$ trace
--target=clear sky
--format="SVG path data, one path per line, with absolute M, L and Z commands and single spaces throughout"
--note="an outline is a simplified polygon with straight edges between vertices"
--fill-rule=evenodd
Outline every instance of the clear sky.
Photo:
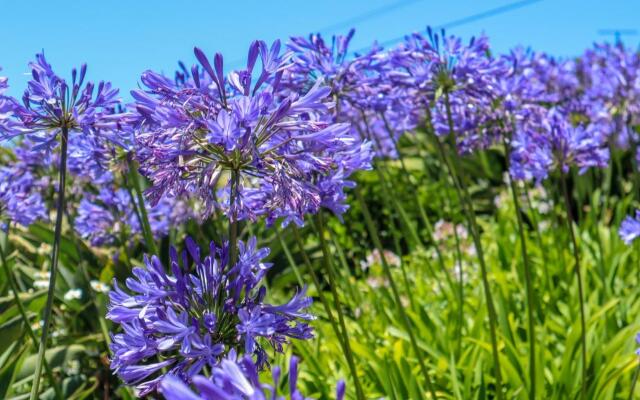
M 192 50 L 195 44 L 210 54 L 219 51 L 225 56 L 225 69 L 242 64 L 250 42 L 255 39 L 271 40 L 316 32 L 328 35 L 347 31 L 350 26 L 356 28 L 353 50 L 369 45 L 374 39 L 383 42 L 416 31 L 423 31 L 427 25 L 436 26 L 518 2 L 514 0 L 332 0 L 316 1 L 254 0 L 248 1 L 194 0 L 174 1 L 162 0 L 96 1 L 49 0 L 5 0 L 0 8 L 0 64 L 11 85 L 10 93 L 17 96 L 22 92 L 28 79 L 27 64 L 42 48 L 57 72 L 67 78 L 72 67 L 87 61 L 89 68 L 88 77 L 93 80 L 108 80 L 121 89 L 122 97 L 129 100 L 128 91 L 136 86 L 141 72 L 151 69 L 172 75 L 180 59 L 191 65 L 195 60 Z M 494 49 L 500 53 L 518 44 L 560 56 L 576 55 L 595 41 L 613 40 L 613 35 L 603 36 L 598 31 L 602 29 L 640 29 L 640 0 L 540 0 L 512 10 L 450 28 L 448 32 L 467 37 L 483 32 L 489 35 Z M 626 43 L 636 46 L 640 40 L 640 33 L 623 37 Z

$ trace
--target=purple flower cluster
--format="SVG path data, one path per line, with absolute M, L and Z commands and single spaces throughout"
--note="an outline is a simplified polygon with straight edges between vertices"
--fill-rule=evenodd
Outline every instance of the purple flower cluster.
M 197 392 L 192 391 L 181 379 L 171 375 L 167 375 L 160 384 L 160 391 L 167 400 L 216 400 L 220 399 L 285 400 L 286 396 L 277 396 L 280 376 L 280 370 L 277 366 L 272 369 L 273 385 L 260 383 L 258 375 L 258 368 L 251 358 L 247 356 L 237 359 L 235 352 L 231 352 L 228 357 L 222 360 L 218 366 L 214 367 L 211 379 L 198 374 L 192 379 Z M 306 399 L 297 388 L 298 364 L 298 358 L 293 355 L 290 359 L 288 375 L 289 389 L 289 400 L 302 400 Z M 336 391 L 336 400 L 343 400 L 345 392 L 345 381 L 339 381 Z
M 75 68 L 72 72 L 72 79 L 70 85 L 54 72 L 43 53 L 36 54 L 36 60 L 29 64 L 32 78 L 29 82 L 21 101 L 3 95 L 0 99 L 0 128 L 0 139 L 10 139 L 27 133 L 35 148 L 50 149 L 57 143 L 56 137 L 64 127 L 71 132 L 81 132 L 86 135 L 99 135 L 102 131 L 119 129 L 119 115 L 113 113 L 113 108 L 119 103 L 117 90 L 112 88 L 109 82 L 101 82 L 96 86 L 90 82 L 85 83 L 86 65 L 81 66 L 79 73 Z
M 593 167 L 604 168 L 609 164 L 609 150 L 606 133 L 599 124 L 594 122 L 585 124 L 581 123 L 573 124 L 566 115 L 555 107 L 541 114 L 530 117 L 518 127 L 523 130 L 517 131 L 512 144 L 513 150 L 511 157 L 511 174 L 517 179 L 528 179 L 535 178 L 538 182 L 546 178 L 551 171 L 558 170 L 566 174 L 572 166 L 578 167 L 580 174 Z
M 25 159 L 17 158 L 19 159 L 2 160 L 4 165 L 0 165 L 0 221 L 5 217 L 10 221 L 24 226 L 28 226 L 38 220 L 48 220 L 48 212 L 42 194 L 43 189 L 48 186 L 48 182 L 32 174 L 29 166 Z M 19 158 L 22 149 L 17 149 L 16 152 Z
M 466 46 L 460 39 L 452 36 L 439 36 L 429 31 L 429 40 L 425 41 L 428 54 L 432 73 L 432 83 L 435 89 L 434 106 L 432 114 L 435 132 L 441 136 L 448 135 L 453 129 L 460 153 L 470 153 L 477 149 L 485 148 L 495 143 L 500 137 L 501 127 L 497 122 L 501 116 L 495 105 L 502 95 L 499 79 L 506 74 L 505 64 L 501 60 L 490 57 L 488 37 L 472 38 Z
M 640 236 L 640 210 L 636 210 L 635 216 L 628 216 L 623 220 L 619 229 L 619 235 L 626 245 L 630 245 L 634 241 Z
M 130 243 L 132 235 L 142 236 L 139 206 L 136 199 L 126 189 L 103 186 L 98 194 L 84 193 L 78 207 L 74 227 L 81 237 L 88 239 L 93 246 L 105 246 L 119 243 L 123 245 Z M 185 201 L 181 199 L 164 199 L 152 208 L 145 202 L 144 206 L 147 210 L 150 226 L 155 237 L 159 238 L 168 235 L 171 226 L 177 226 L 189 219 L 192 215 L 189 209 L 180 207 Z
M 163 237 L 189 219 L 207 217 L 219 210 L 232 223 L 241 220 L 303 224 L 306 216 L 327 208 L 339 217 L 348 209 L 345 189 L 353 187 L 352 174 L 371 168 L 373 157 L 398 158 L 401 136 L 426 129 L 467 155 L 504 143 L 513 179 L 540 182 L 553 175 L 608 166 L 611 148 L 640 151 L 640 53 L 619 45 L 597 45 L 576 59 L 563 60 L 521 49 L 495 56 L 485 35 L 467 41 L 428 29 L 426 34 L 413 33 L 395 48 L 384 49 L 376 44 L 360 55 L 348 50 L 355 31 L 326 40 L 320 34 L 291 38 L 285 47 L 256 40 L 249 48 L 246 67 L 225 74 L 222 54 L 216 53 L 211 61 L 200 48 L 193 49 L 198 63 L 189 69 L 182 62 L 174 80 L 150 70 L 141 74 L 142 89 L 130 92 L 135 102 L 123 108 L 110 84 L 85 82 L 86 66 L 72 71 L 70 83 L 58 76 L 41 53 L 30 65 L 32 77 L 20 101 L 5 94 L 9 81 L 0 76 L 0 140 L 13 140 L 15 146 L 0 157 L 0 217 L 25 226 L 46 218 L 55 189 L 52 184 L 62 154 L 57 145 L 60 132 L 68 132 L 69 207 L 65 210 L 76 232 L 94 246 L 125 246 L 134 237 L 142 237 L 142 207 L 146 211 L 155 238 Z M 166 398 L 275 398 L 279 371 L 274 370 L 274 387 L 260 385 L 256 373 L 268 364 L 266 344 L 279 351 L 290 338 L 308 339 L 312 336 L 307 309 L 311 301 L 302 289 L 287 304 L 275 306 L 264 303 L 266 291 L 260 284 L 270 266 L 262 262 L 269 249 L 257 249 L 255 238 L 239 245 L 239 260 L 229 261 L 230 245 L 210 246 L 210 254 L 202 259 L 195 243 L 188 238 L 182 255 L 172 249 L 168 274 L 155 256 L 144 260 L 144 267 L 135 268 L 124 289 L 117 286 L 111 293 L 108 317 L 122 328 L 113 337 L 113 369 L 127 384 L 136 385 L 144 396 L 160 387 Z M 149 184 L 144 202 L 131 193 L 129 168 L 136 165 Z M 619 234 L 628 245 L 640 235 L 640 212 L 623 220 Z M 295 388 L 297 359 L 291 359 L 291 398 L 304 398 Z
M 260 283 L 271 265 L 261 261 L 269 252 L 268 248 L 256 248 L 256 239 L 252 238 L 247 243 L 239 242 L 239 257 L 236 264 L 228 265 L 228 246 L 217 247 L 211 242 L 209 255 L 201 259 L 200 248 L 190 239 L 185 240 L 187 250 L 179 254 L 172 248 L 170 258 L 170 276 L 156 257 L 145 258 L 145 267 L 134 268 L 132 278 L 128 278 L 126 284 L 128 290 L 124 290 L 114 281 L 114 289 L 110 294 L 110 303 L 107 317 L 121 326 L 123 332 L 113 335 L 111 348 L 113 353 L 111 367 L 125 383 L 138 386 L 142 396 L 155 390 L 165 374 L 158 372 L 165 367 L 169 374 L 177 376 L 188 382 L 205 367 L 212 369 L 218 366 L 223 356 L 233 349 L 255 358 L 258 369 L 266 366 L 268 362 L 264 345 L 268 344 L 276 351 L 282 351 L 282 345 L 292 338 L 307 339 L 312 337 L 312 331 L 306 322 L 314 318 L 306 311 L 312 299 L 305 296 L 305 290 L 296 293 L 287 304 L 271 305 L 264 302 L 266 290 Z
M 132 195 L 114 175 L 111 169 L 116 149 L 107 142 L 96 143 L 93 137 L 78 135 L 70 138 L 68 168 L 73 179 L 69 192 L 72 204 L 68 211 L 74 222 L 73 226 L 77 233 L 95 246 L 107 246 L 119 244 L 131 243 L 132 237 L 142 237 L 139 210 L 139 205 Z M 38 220 L 48 220 L 48 205 L 52 203 L 52 195 L 55 189 L 54 182 L 60 155 L 57 151 L 46 152 L 36 149 L 30 140 L 25 139 L 13 146 L 13 155 L 7 155 L 0 159 L 0 215 L 12 222 L 26 227 Z M 159 238 L 167 235 L 171 227 L 177 227 L 186 221 L 195 217 L 194 205 L 183 198 L 164 199 L 153 207 L 145 202 L 152 230 L 155 236 Z
M 407 99 L 403 90 L 397 90 L 388 75 L 392 70 L 387 54 L 380 47 L 375 46 L 367 53 L 348 59 L 348 46 L 354 34 L 353 29 L 345 36 L 333 36 L 330 46 L 319 34 L 310 35 L 309 38 L 293 37 L 287 45 L 292 55 L 292 65 L 283 72 L 282 84 L 291 92 L 305 92 L 321 77 L 331 89 L 331 97 L 337 102 L 332 117 L 336 122 L 347 122 L 351 124 L 351 134 L 356 140 L 372 144 L 378 156 L 393 158 L 397 156 L 395 143 L 401 134 L 415 127 L 414 118 L 401 103 Z M 366 169 L 369 164 L 363 164 L 356 169 Z
M 330 89 L 319 80 L 303 94 L 292 92 L 284 96 L 281 90 L 281 79 L 290 57 L 279 55 L 280 45 L 277 41 L 269 48 L 264 42 L 256 41 L 250 46 L 246 70 L 232 71 L 226 78 L 223 73 L 223 57 L 215 54 L 213 66 L 202 51 L 196 47 L 195 54 L 204 71 L 194 66 L 189 80 L 184 74 L 178 83 L 151 71 L 144 72 L 142 79 L 147 91 L 133 91 L 140 122 L 136 139 L 137 153 L 142 173 L 151 180 L 152 186 L 147 192 L 154 205 L 163 197 L 174 197 L 186 194 L 195 195 L 204 201 L 206 215 L 218 208 L 232 219 L 255 219 L 263 215 L 270 221 L 282 217 L 300 222 L 306 213 L 316 213 L 322 205 L 340 213 L 344 208 L 342 189 L 347 183 L 343 177 L 366 164 L 365 149 L 349 133 L 349 125 L 331 122 L 330 111 L 335 105 L 329 97 Z M 252 81 L 258 57 L 263 65 L 256 81 Z

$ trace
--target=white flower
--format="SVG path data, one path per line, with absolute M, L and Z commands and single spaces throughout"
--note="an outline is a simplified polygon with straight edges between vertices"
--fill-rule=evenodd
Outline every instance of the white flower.
M 367 255 L 366 260 L 362 260 L 360 263 L 363 270 L 367 270 L 369 268 L 374 265 L 382 265 L 382 258 L 379 251 L 374 248 L 373 252 Z M 396 254 L 389 250 L 383 250 L 384 258 L 389 266 L 397 267 L 401 265 L 401 260 Z
M 42 255 L 40 256 L 45 256 L 50 254 L 52 250 L 51 245 L 50 245 L 46 243 L 41 243 L 37 250 L 37 254 Z
M 501 191 L 494 199 L 494 203 L 495 207 L 499 209 L 505 207 L 506 207 L 510 199 L 509 194 L 509 193 L 505 191 Z
M 62 328 L 60 329 L 55 330 L 51 333 L 51 337 L 54 338 L 62 337 L 66 335 L 66 329 Z
M 550 225 L 549 221 L 545 220 L 538 222 L 538 225 L 541 231 L 546 231 L 550 226 Z
M 34 288 L 39 289 L 48 289 L 49 285 L 49 281 L 43 280 L 36 280 L 38 281 L 34 281 L 33 286 L 34 284 Z
M 465 226 L 461 224 L 454 225 L 453 223 L 443 220 L 439 220 L 434 226 L 433 238 L 437 241 L 443 241 L 451 237 L 455 236 L 456 232 L 460 240 L 466 240 L 468 236 L 468 232 Z
M 36 278 L 38 280 L 48 280 L 50 277 L 50 272 L 46 271 L 38 271 L 34 273 L 34 278 Z
M 34 288 L 39 289 L 46 289 L 49 287 L 49 283 L 50 273 L 46 271 L 37 271 L 34 275 L 35 280 L 34 280 L 33 284 Z
M 107 293 L 110 291 L 110 287 L 107 285 L 97 280 L 91 280 L 90 283 L 91 288 L 95 291 L 99 293 Z
M 465 226 L 461 224 L 457 225 L 456 226 L 456 231 L 458 235 L 458 237 L 462 240 L 466 240 L 468 237 L 468 232 Z
M 76 300 L 81 298 L 82 296 L 82 290 L 78 288 L 79 289 L 72 289 L 66 292 L 63 298 L 67 301 Z
M 552 208 L 550 204 L 547 202 L 540 202 L 538 206 L 538 209 L 539 213 L 544 214 L 546 214 L 550 212 Z
M 448 232 L 453 230 L 452 229 L 451 224 L 441 219 L 435 223 L 434 228 L 433 236 L 434 240 L 439 241 L 445 240 L 448 235 Z
M 44 324 L 44 320 L 34 322 L 31 326 L 32 330 L 37 330 L 41 329 Z
M 367 284 L 372 288 L 375 289 L 385 286 L 384 287 L 388 286 L 388 282 L 385 278 L 373 276 L 371 276 L 366 279 Z

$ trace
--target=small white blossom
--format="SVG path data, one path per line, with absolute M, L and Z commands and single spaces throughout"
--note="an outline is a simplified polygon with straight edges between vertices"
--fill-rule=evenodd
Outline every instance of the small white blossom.
M 54 338 L 65 336 L 67 332 L 65 332 L 67 331 L 63 328 L 55 330 L 51 333 L 51 337 Z
M 367 255 L 366 260 L 363 260 L 360 262 L 362 270 L 366 270 L 374 265 L 382 265 L 382 258 L 379 251 L 376 249 L 371 253 Z M 388 250 L 383 250 L 384 257 L 388 265 L 393 267 L 397 267 L 401 265 L 401 261 L 399 257 L 393 252 Z
M 44 256 L 48 255 L 51 253 L 52 249 L 51 245 L 50 245 L 46 243 L 41 243 L 37 250 L 36 251 L 38 255 Z
M 37 271 L 34 275 L 34 280 L 33 284 L 34 288 L 39 289 L 48 289 L 49 285 L 50 272 L 46 271 Z
M 95 291 L 99 293 L 107 293 L 110 291 L 110 287 L 107 285 L 97 280 L 91 280 L 90 283 L 91 288 Z
M 80 299 L 82 296 L 82 290 L 78 288 L 79 289 L 72 289 L 66 292 L 63 298 L 67 301 L 76 300 Z

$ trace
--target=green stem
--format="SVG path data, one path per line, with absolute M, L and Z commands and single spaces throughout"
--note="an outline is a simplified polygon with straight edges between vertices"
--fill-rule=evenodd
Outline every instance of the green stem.
M 388 216 L 388 223 L 393 239 L 394 249 L 400 260 L 400 265 L 405 291 L 408 295 L 411 307 L 411 308 L 415 310 L 415 302 L 413 298 L 413 292 L 412 287 L 409 283 L 408 276 L 402 255 L 401 240 L 402 236 L 394 219 L 394 215 L 390 212 Z M 431 275 L 436 281 L 441 292 L 445 293 L 441 283 L 437 278 L 429 261 L 427 260 L 425 264 Z M 382 181 L 383 187 L 383 196 L 385 204 L 394 203 L 389 200 L 391 196 L 387 188 L 388 187 L 386 181 Z M 399 211 L 396 206 L 396 211 Z
M 98 322 L 105 342 L 107 352 L 111 354 L 111 349 L 110 347 L 111 343 L 111 339 L 104 315 L 100 315 L 98 318 Z M 96 310 L 100 312 L 100 305 L 97 299 L 95 292 L 90 291 L 90 296 Z M 90 276 L 87 268 L 81 267 L 86 281 L 88 283 L 90 283 Z
M 456 266 L 459 271 L 459 289 L 458 287 L 459 302 L 457 334 L 457 350 L 458 356 L 461 352 L 462 332 L 464 321 L 464 276 L 462 256 L 461 252 L 459 235 L 457 229 L 457 224 L 454 220 L 453 225 L 453 230 L 455 245 L 455 249 L 457 266 Z
M 370 237 L 380 254 L 384 272 L 392 290 L 397 309 L 405 326 L 405 329 L 409 337 L 412 346 L 419 363 L 420 368 L 425 380 L 428 389 L 431 395 L 432 399 L 437 399 L 437 397 L 421 352 L 414 335 L 414 330 L 402 304 L 400 296 L 389 266 L 383 251 L 383 247 L 365 201 L 360 192 L 359 187 L 355 187 L 354 191 L 361 208 Z
M 454 227 L 453 231 L 455 242 L 455 263 L 459 266 L 460 272 L 458 278 L 458 302 L 459 306 L 458 311 L 457 334 L 457 354 L 461 354 L 462 333 L 464 322 L 464 281 L 462 255 L 460 245 L 460 241 L 457 229 L 457 223 L 453 221 Z M 440 267 L 451 282 L 449 272 L 446 268 L 443 255 L 435 239 L 431 225 L 427 218 L 427 232 L 429 236 L 429 240 L 433 243 Z M 423 140 L 417 140 L 421 149 L 427 154 L 431 154 Z M 429 167 L 424 157 L 420 157 L 423 159 L 423 164 L 425 171 L 428 171 Z M 438 195 L 440 209 L 444 209 L 444 202 Z M 441 174 L 438 174 L 438 182 L 442 178 Z M 454 206 L 450 204 L 451 210 Z
M 548 271 L 547 260 L 546 252 L 544 250 L 543 241 L 538 218 L 538 211 L 534 208 L 531 199 L 531 197 L 526 184 L 524 187 L 524 193 L 527 204 L 527 206 L 531 212 L 530 215 L 531 221 L 534 227 L 535 227 L 536 241 L 542 257 L 543 268 L 548 287 L 550 290 L 552 284 L 551 277 Z
M 391 194 L 393 188 L 385 174 L 388 172 L 383 163 L 378 163 L 375 169 L 381 184 L 383 197 L 386 203 L 393 205 L 399 216 L 401 222 L 409 232 L 415 245 L 422 247 L 423 243 L 408 216 L 404 208 L 397 198 Z M 416 303 L 413 298 L 413 291 L 409 286 L 404 262 L 401 259 L 401 268 L 403 275 L 403 280 L 406 287 L 412 308 L 414 308 Z M 393 220 L 393 216 L 390 216 L 390 224 L 395 241 L 396 251 L 401 258 L 403 254 L 399 251 L 398 244 L 401 237 L 397 233 Z M 365 125 L 368 138 L 373 138 L 379 149 L 382 149 L 381 143 L 376 135 L 371 134 L 365 113 L 361 112 Z M 451 290 L 451 295 L 455 297 L 455 292 L 451 278 L 443 264 L 440 265 L 444 272 Z M 426 213 L 422 210 L 427 228 L 430 232 L 430 224 L 426 218 Z M 426 261 L 427 266 L 434 277 L 437 279 L 434 273 L 430 262 Z M 436 280 L 442 293 L 446 293 L 443 288 L 440 280 Z M 419 204 L 419 199 L 417 196 L 415 201 Z M 406 168 L 403 171 L 408 175 Z M 417 194 L 417 189 L 412 191 Z M 364 137 L 361 132 L 361 136 Z
M 453 181 L 459 201 L 463 207 L 469 226 L 480 265 L 481 269 L 481 276 L 488 310 L 490 330 L 492 353 L 494 361 L 496 384 L 496 393 L 498 400 L 503 400 L 503 395 L 501 369 L 499 355 L 497 335 L 497 317 L 495 307 L 490 289 L 488 274 L 488 269 L 484 257 L 484 253 L 476 221 L 475 213 L 466 185 L 460 180 L 460 170 L 459 161 L 457 155 L 453 157 L 453 162 L 451 161 L 437 135 L 432 131 L 433 135 L 438 147 L 440 154 Z M 445 104 L 449 129 L 449 135 L 454 141 L 455 147 L 455 136 L 448 92 L 445 92 Z
M 399 214 L 400 220 L 410 234 L 411 242 L 405 237 L 406 241 L 414 246 L 422 246 L 422 243 L 412 222 L 403 207 L 395 196 L 390 195 L 388 181 L 386 177 L 385 178 L 386 169 L 383 163 L 378 163 L 374 168 L 377 174 L 383 189 L 383 193 L 386 201 L 394 205 Z M 364 140 L 365 137 L 373 141 L 380 150 L 383 148 L 378 137 L 370 132 L 368 120 L 364 111 L 361 111 L 362 118 L 365 123 L 366 135 L 364 135 L 359 129 L 360 135 Z
M 294 260 L 288 246 L 283 238 L 277 225 L 274 224 L 274 228 L 277 238 L 278 238 L 288 261 L 293 270 L 297 280 L 300 287 L 304 287 L 304 282 L 301 275 L 297 265 Z
M 509 172 L 509 180 L 515 211 L 518 228 L 521 244 L 521 253 L 524 265 L 525 274 L 528 320 L 528 334 L 530 343 L 529 356 L 530 400 L 536 400 L 536 357 L 535 344 L 536 340 L 534 324 L 534 291 L 531 267 L 527 250 L 526 235 L 525 236 L 524 226 L 521 214 L 521 210 L 516 183 L 513 177 Z M 510 149 L 505 137 L 503 138 L 507 171 L 511 171 L 510 170 L 509 159 Z
M 38 340 L 32 328 L 25 309 L 19 297 L 19 291 L 9 268 L 2 245 L 0 245 L 0 260 L 15 302 L 29 336 L 35 349 L 38 348 Z M 52 371 L 45 358 L 44 363 L 45 372 L 50 381 L 53 386 L 57 399 L 62 400 L 63 398 L 61 390 L 57 382 L 54 378 Z
M 391 195 L 389 183 L 384 171 L 384 167 L 378 164 L 375 169 L 381 182 L 383 190 L 383 193 L 387 200 L 390 200 L 390 203 L 394 205 L 403 224 L 410 234 L 412 241 L 415 246 L 422 246 L 422 242 L 417 233 L 416 228 L 410 219 L 406 211 L 402 205 L 398 200 L 396 196 Z
M 316 217 L 316 225 L 323 255 L 323 263 L 329 277 L 329 283 L 334 301 L 334 306 L 338 315 L 338 319 L 343 336 L 345 347 L 345 355 L 354 380 L 357 398 L 361 400 L 366 399 L 357 373 L 350 342 L 349 334 L 345 323 L 341 305 L 338 295 L 337 284 L 335 274 L 336 274 L 324 233 L 325 233 L 322 211 L 319 211 Z
M 632 381 L 628 400 L 632 400 L 634 397 L 635 388 L 640 374 L 640 362 L 636 368 Z
M 324 294 L 319 278 L 315 272 L 306 251 L 298 229 L 294 224 L 292 228 L 293 233 L 304 262 L 311 276 L 319 298 L 324 308 L 332 328 L 338 340 L 343 352 L 347 354 L 346 347 L 349 345 L 345 343 L 345 338 L 340 330 L 331 310 L 329 303 Z M 350 371 L 354 378 L 354 383 L 358 378 L 355 369 Z M 349 363 L 349 367 L 351 370 L 351 366 Z
M 345 256 L 344 251 L 339 243 L 339 241 L 332 229 L 328 227 L 327 231 L 333 245 L 336 250 L 343 271 L 345 271 L 345 276 L 341 276 L 341 278 L 346 280 L 351 299 L 354 301 L 359 302 L 360 298 L 359 294 L 356 289 L 353 285 L 350 272 L 349 266 Z
M 417 185 L 413 184 L 410 179 L 411 175 L 406 166 L 403 152 L 393 134 L 389 124 L 383 112 L 380 114 L 390 138 L 393 142 L 396 148 L 402 171 L 401 178 L 404 180 L 407 187 L 411 188 L 415 203 L 418 207 L 419 213 L 428 234 L 428 238 L 433 244 L 433 233 L 430 222 L 419 194 Z M 436 245 L 437 256 L 441 264 L 441 266 L 451 286 L 451 278 L 443 263 L 442 262 L 442 255 Z
M 68 150 L 68 126 L 62 126 L 60 141 L 61 143 L 61 150 L 59 170 L 59 175 L 58 198 L 56 210 L 56 217 L 52 250 L 51 266 L 50 277 L 42 329 L 42 333 L 37 358 L 33 384 L 30 396 L 30 400 L 34 400 L 38 397 L 41 374 L 43 365 L 45 361 L 45 354 L 49 332 L 50 322 L 55 294 L 55 286 L 58 270 L 58 262 L 59 256 L 62 225 L 62 221 L 64 213 L 65 203 L 66 175 Z
M 573 217 L 571 209 L 571 201 L 567 187 L 566 178 L 563 174 L 561 177 L 561 184 L 564 197 L 567 216 L 567 222 L 574 254 L 575 264 L 574 269 L 578 283 L 578 290 L 580 310 L 581 336 L 582 381 L 581 384 L 581 398 L 586 399 L 587 370 L 587 358 L 586 335 L 586 322 L 584 302 L 584 291 L 582 281 L 579 250 L 573 226 Z
M 137 199 L 137 210 L 139 211 L 139 215 L 141 219 L 141 226 L 143 235 L 148 252 L 154 255 L 159 256 L 149 221 L 148 215 L 145 204 L 143 193 L 140 184 L 140 177 L 134 161 L 128 157 L 127 158 L 129 176 Z
M 132 180 L 131 173 L 129 172 L 130 168 L 128 168 L 127 174 L 122 174 L 125 182 L 126 190 L 129 196 L 133 210 L 137 220 L 142 228 L 143 225 L 143 220 L 137 205 L 137 200 L 130 186 L 129 181 Z
M 633 170 L 632 174 L 633 190 L 633 194 L 636 199 L 640 200 L 640 175 L 639 166 L 636 157 L 638 150 L 638 144 L 635 139 L 633 135 L 630 135 L 631 146 L 632 154 L 631 159 L 631 163 Z M 633 130 L 633 127 L 629 127 L 630 130 Z
M 400 162 L 402 171 L 401 177 L 404 181 L 406 185 L 410 188 L 413 195 L 415 204 L 417 205 L 420 217 L 427 231 L 427 238 L 430 242 L 435 244 L 433 237 L 432 225 L 423 206 L 422 201 L 419 195 L 417 186 L 412 183 L 409 178 L 410 176 L 405 164 L 403 154 L 392 134 L 390 133 L 389 126 L 385 118 L 383 117 L 386 126 L 390 136 L 394 142 Z M 446 278 L 451 291 L 455 294 L 455 288 L 449 272 L 445 267 L 443 258 L 440 250 L 438 246 L 434 246 L 439 265 Z M 462 302 L 458 305 L 462 308 Z
M 231 172 L 231 182 L 229 206 L 231 211 L 229 222 L 229 231 L 228 235 L 229 241 L 229 259 L 228 266 L 229 268 L 235 264 L 237 256 L 238 223 L 234 204 L 236 200 L 238 192 L 239 174 L 236 170 Z

